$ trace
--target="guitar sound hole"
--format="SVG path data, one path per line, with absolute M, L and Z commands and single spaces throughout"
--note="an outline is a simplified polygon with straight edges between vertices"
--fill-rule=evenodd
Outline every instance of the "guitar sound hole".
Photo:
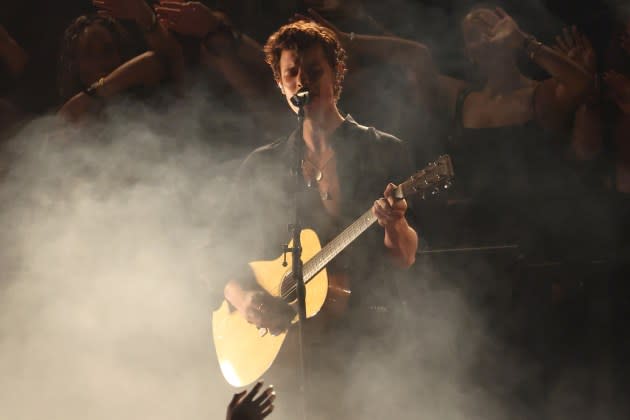
M 291 273 L 287 273 L 284 277 L 282 282 L 281 289 L 281 295 L 286 302 L 291 303 L 297 300 L 297 292 L 295 286 L 295 282 L 292 277 Z

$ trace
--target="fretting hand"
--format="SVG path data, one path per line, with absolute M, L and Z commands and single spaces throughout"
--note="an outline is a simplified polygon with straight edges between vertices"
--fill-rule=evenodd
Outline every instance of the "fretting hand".
M 396 186 L 390 182 L 387 186 L 384 192 L 384 197 L 375 201 L 372 210 L 373 214 L 376 216 L 378 224 L 386 229 L 393 227 L 405 219 L 405 215 L 407 208 L 407 203 L 405 199 L 395 199 L 393 195 Z

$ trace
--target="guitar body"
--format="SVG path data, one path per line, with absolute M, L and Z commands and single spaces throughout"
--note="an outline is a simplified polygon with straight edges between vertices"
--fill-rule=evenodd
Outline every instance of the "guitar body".
M 213 335 L 216 352 L 221 370 L 228 383 L 236 387 L 247 386 L 262 376 L 269 368 L 278 354 L 286 337 L 286 332 L 274 337 L 265 330 L 261 333 L 257 327 L 249 323 L 225 301 L 213 315 Z M 344 313 L 348 305 L 351 292 L 349 278 L 345 276 L 328 276 L 325 266 L 377 220 L 370 208 L 322 249 L 319 239 L 314 231 L 304 229 L 301 233 L 302 257 L 306 287 L 306 317 L 310 318 L 318 314 L 324 305 L 325 316 L 320 316 L 324 326 L 327 321 L 334 320 Z M 394 191 L 393 196 L 400 199 L 419 193 L 425 199 L 425 192 L 435 196 L 439 187 L 448 188 L 454 175 L 451 160 L 447 154 L 439 158 L 398 186 Z M 256 261 L 249 264 L 257 283 L 272 296 L 281 297 L 295 307 L 295 295 L 290 287 L 293 282 L 288 274 L 291 270 L 290 258 L 287 258 L 288 266 L 284 268 L 282 256 L 272 261 Z M 298 322 L 297 315 L 293 322 Z
M 214 343 L 221 370 L 228 383 L 236 387 L 248 386 L 262 376 L 269 368 L 275 359 L 286 337 L 286 332 L 276 336 L 267 333 L 261 334 L 258 328 L 244 319 L 239 312 L 231 309 L 228 303 L 224 301 L 219 309 L 213 313 L 212 323 Z M 291 258 L 287 258 L 288 267 L 283 267 L 283 256 L 273 261 L 257 261 L 248 263 L 258 284 L 270 294 L 277 297 L 281 296 L 282 286 L 285 275 L 291 271 Z M 309 319 L 318 313 L 326 301 L 328 293 L 328 278 L 325 268 L 312 278 L 306 285 L 306 315 Z M 302 254 L 302 261 L 307 261 L 321 250 L 321 245 L 317 234 L 311 230 L 303 230 L 301 234 Z

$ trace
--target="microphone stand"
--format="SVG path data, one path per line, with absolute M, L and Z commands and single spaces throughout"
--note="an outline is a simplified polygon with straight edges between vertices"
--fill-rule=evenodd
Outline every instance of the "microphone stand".
M 288 226 L 292 234 L 292 247 L 285 246 L 285 252 L 291 252 L 292 258 L 291 277 L 295 283 L 299 317 L 298 328 L 298 365 L 300 379 L 302 399 L 302 418 L 306 420 L 306 391 L 307 379 L 304 352 L 304 338 L 303 327 L 306 317 L 305 297 L 306 293 L 303 275 L 303 263 L 301 259 L 302 251 L 301 241 L 302 221 L 302 198 L 304 186 L 302 171 L 302 162 L 304 150 L 303 127 L 305 114 L 304 107 L 309 102 L 309 92 L 303 88 L 290 101 L 298 107 L 297 120 L 297 131 L 293 161 L 293 170 L 292 174 L 294 178 L 293 191 L 295 216 L 293 223 Z

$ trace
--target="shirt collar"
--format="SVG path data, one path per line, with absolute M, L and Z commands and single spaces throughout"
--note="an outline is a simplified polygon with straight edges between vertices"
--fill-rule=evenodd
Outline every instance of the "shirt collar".
M 343 121 L 336 129 L 331 135 L 330 144 L 335 148 L 340 139 L 347 137 L 354 129 L 358 127 L 358 124 L 353 118 L 350 114 L 346 114 Z M 294 130 L 290 135 L 288 141 L 289 145 L 292 146 L 295 144 L 297 134 L 297 130 Z

